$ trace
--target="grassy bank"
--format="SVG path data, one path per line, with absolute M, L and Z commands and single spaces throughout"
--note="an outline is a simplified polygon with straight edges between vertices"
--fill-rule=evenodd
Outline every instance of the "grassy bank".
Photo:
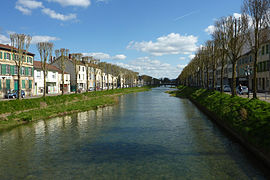
M 175 96 L 184 98 L 188 98 L 192 100 L 208 110 L 212 114 L 217 118 L 217 120 L 225 124 L 237 134 L 246 141 L 251 144 L 265 154 L 270 159 L 270 103 L 254 99 L 251 100 L 246 98 L 237 97 L 231 97 L 231 95 L 226 94 L 215 91 L 211 91 L 203 89 L 197 89 L 188 87 L 180 86 L 178 91 L 172 92 L 168 92 Z
M 0 103 L 0 131 L 14 127 L 23 124 L 33 121 L 55 117 L 69 114 L 77 112 L 81 112 L 105 106 L 112 105 L 117 103 L 118 96 L 125 94 L 146 91 L 151 89 L 148 87 L 143 87 L 139 88 L 131 88 L 110 90 L 106 91 L 88 92 L 80 94 L 74 94 L 59 96 L 50 96 L 43 98 L 38 98 L 18 100 L 2 101 Z

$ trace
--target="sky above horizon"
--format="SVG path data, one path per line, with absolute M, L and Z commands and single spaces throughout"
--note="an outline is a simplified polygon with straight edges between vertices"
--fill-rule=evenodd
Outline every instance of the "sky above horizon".
M 66 48 L 70 50 L 70 53 L 83 53 L 100 59 L 103 61 L 119 65 L 137 72 L 157 78 L 165 77 L 176 78 L 194 55 L 196 49 L 206 41 L 211 38 L 210 33 L 215 20 L 221 17 L 240 13 L 242 0 L 206 0 L 202 1 L 198 0 L 130 0 L 13 0 L 2 2 L 0 14 L 2 18 L 0 26 L 0 43 L 6 44 L 10 42 L 9 37 L 9 33 L 24 33 L 32 36 L 32 42 L 29 51 L 36 54 L 35 61 L 40 59 L 35 43 L 43 41 L 49 41 L 54 43 L 54 49 Z

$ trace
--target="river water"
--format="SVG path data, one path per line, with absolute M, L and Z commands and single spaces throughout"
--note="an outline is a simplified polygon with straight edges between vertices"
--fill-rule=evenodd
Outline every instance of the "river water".
M 0 179 L 129 179 L 247 179 L 266 179 L 256 164 L 248 158 L 245 150 L 239 145 L 225 136 L 218 127 L 214 124 L 188 100 L 171 97 L 165 93 L 166 88 L 156 88 L 151 91 L 125 95 L 119 98 L 119 104 L 94 111 L 90 111 L 76 114 L 70 116 L 55 118 L 45 121 L 41 120 L 37 122 L 15 128 L 9 131 L 0 134 Z

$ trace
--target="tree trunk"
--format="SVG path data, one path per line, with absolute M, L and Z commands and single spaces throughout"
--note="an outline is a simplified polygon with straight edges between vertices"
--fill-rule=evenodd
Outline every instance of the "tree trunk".
M 212 83 L 213 88 L 212 86 L 213 90 L 215 90 L 215 72 L 216 72 L 214 68 L 213 70 L 213 75 L 212 73 L 213 82 L 212 80 L 213 85 Z
M 46 95 L 46 71 L 43 69 L 44 82 L 44 86 L 43 97 L 47 96 Z
M 64 95 L 64 71 L 62 71 L 62 86 L 61 84 L 62 88 L 62 95 Z
M 224 90 L 223 85 L 223 81 L 224 71 L 223 73 L 224 69 L 224 65 L 222 63 L 221 68 L 221 74 L 220 78 L 221 76 L 220 83 L 221 88 L 221 92 L 222 94 Z
M 95 85 L 94 90 L 97 91 L 97 86 L 96 73 L 96 69 L 94 67 L 94 79 Z
M 234 97 L 236 94 L 237 96 L 236 91 L 236 61 L 234 60 L 232 64 L 232 96 Z
M 209 89 L 209 69 L 207 68 L 206 72 L 207 70 L 207 87 L 205 88 Z
M 253 98 L 256 99 L 257 99 L 257 58 L 258 50 L 255 49 L 254 56 L 254 63 L 253 67 L 254 65 L 253 72 L 253 82 L 252 86 L 253 92 Z
M 18 70 L 18 95 L 17 99 L 21 99 L 21 77 L 20 73 L 21 71 L 21 67 L 19 66 L 17 66 Z

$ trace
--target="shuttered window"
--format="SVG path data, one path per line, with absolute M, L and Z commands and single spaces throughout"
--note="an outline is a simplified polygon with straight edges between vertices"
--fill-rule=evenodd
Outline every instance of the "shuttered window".
M 22 88 L 25 89 L 25 80 L 22 80 Z
M 9 90 L 10 90 L 10 79 L 6 79 L 6 89 Z
M 4 64 L 2 64 L 2 74 L 5 75 L 6 73 L 6 65 Z
M 11 75 L 14 75 L 14 70 L 15 72 L 14 66 L 10 66 L 10 69 Z
M 32 80 L 29 80 L 29 89 L 32 89 Z

